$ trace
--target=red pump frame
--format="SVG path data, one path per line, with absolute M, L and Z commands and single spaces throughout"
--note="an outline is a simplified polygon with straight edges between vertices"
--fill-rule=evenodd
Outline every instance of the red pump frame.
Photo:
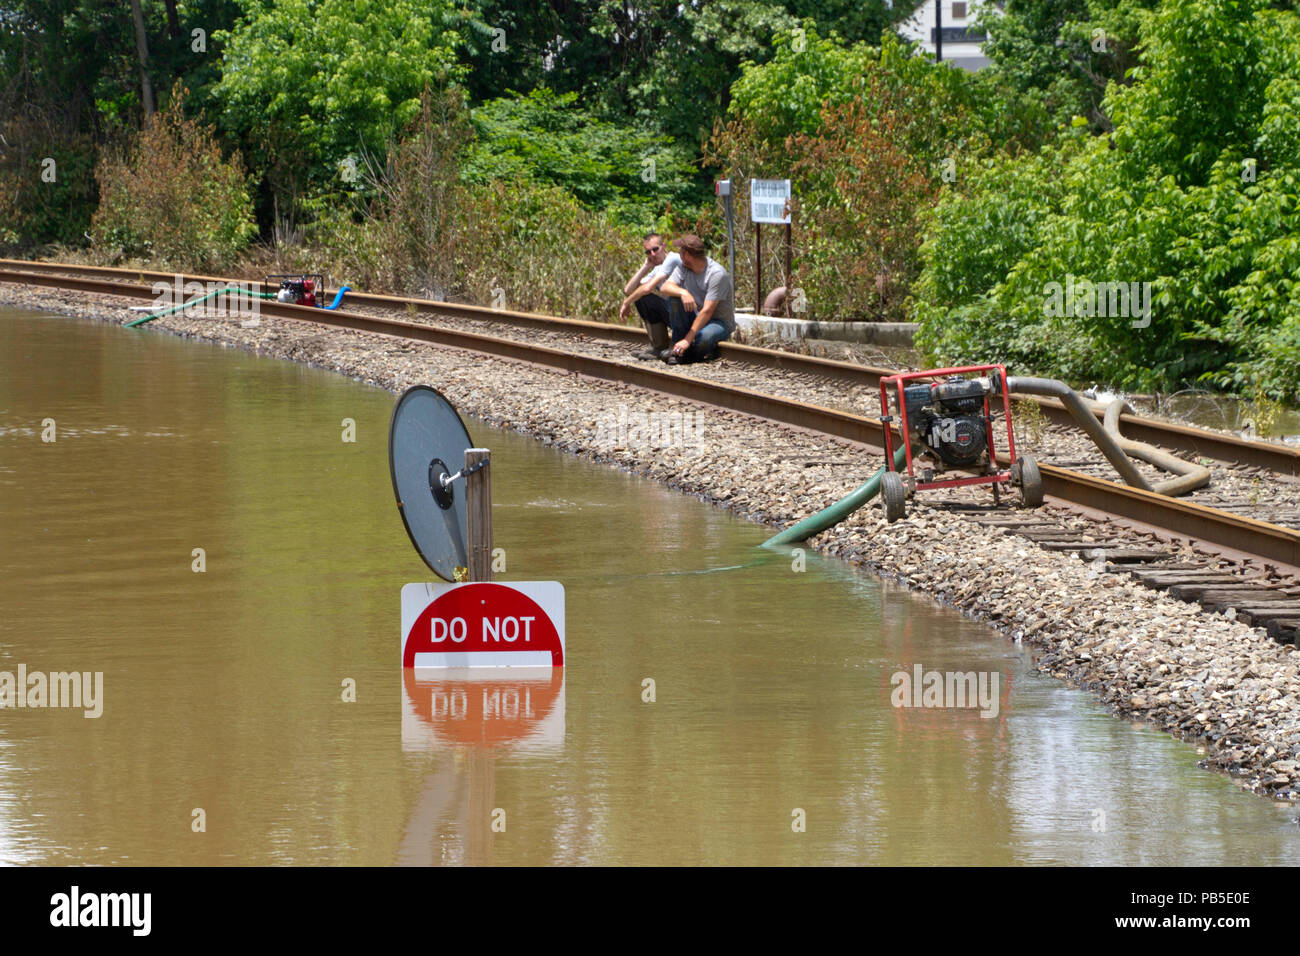
M 1009 468 L 986 475 L 964 478 L 942 479 L 929 482 L 916 482 L 904 394 L 904 384 L 910 381 L 996 371 L 1000 385 L 1007 435 L 1009 466 L 1015 466 L 1016 458 L 1006 368 L 1001 365 L 980 365 L 929 370 L 899 374 L 882 378 L 880 382 L 882 414 L 881 418 L 887 470 L 894 471 L 894 436 L 889 424 L 894 421 L 889 412 L 888 387 L 892 385 L 898 400 L 900 424 L 899 439 L 905 448 L 907 473 L 916 490 L 983 484 L 1009 483 L 1011 479 L 1011 472 Z M 997 457 L 989 406 L 989 395 L 985 394 L 983 405 L 983 414 L 986 420 L 986 435 L 991 463 L 996 467 Z

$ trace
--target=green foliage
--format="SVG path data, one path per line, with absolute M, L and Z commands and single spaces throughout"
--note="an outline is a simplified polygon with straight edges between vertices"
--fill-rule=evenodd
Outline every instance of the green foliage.
M 997 285 L 1018 261 L 1039 245 L 1045 219 L 1055 211 L 1056 181 L 1062 170 L 1063 151 L 1045 150 L 1038 155 L 1016 159 L 1007 155 L 991 156 L 964 164 L 953 186 L 947 187 L 930 217 L 920 255 L 925 264 L 915 292 L 914 318 L 922 324 L 917 336 L 917 347 L 943 360 L 981 353 L 990 342 L 1002 343 L 1014 337 L 1016 330 L 983 294 Z M 953 306 L 962 310 L 960 320 L 949 322 L 947 313 Z
M 1247 392 L 1287 398 L 1300 397 L 1300 311 L 1294 294 L 1300 281 L 1300 244 L 1292 225 L 1300 208 L 1300 175 L 1295 138 L 1300 56 L 1300 17 L 1249 0 L 1187 0 L 1166 3 L 1144 26 L 1142 64 L 1131 87 L 1111 84 L 1105 99 L 1115 132 L 1085 140 L 1074 134 L 1036 156 L 999 161 L 972 175 L 940 203 L 930 224 L 915 316 L 924 324 L 918 343 L 939 361 L 1000 359 L 1078 381 L 1102 381 L 1127 387 L 1174 389 L 1203 379 Z M 1089 306 L 1054 315 L 1049 287 L 1084 282 L 1150 282 L 1151 316 L 1089 314 Z
M 276 190 L 292 195 L 304 184 L 318 187 L 337 176 L 337 163 L 360 149 L 379 156 L 389 140 L 419 113 L 421 92 L 429 85 L 440 86 L 462 73 L 455 56 L 463 20 L 448 0 L 247 0 L 245 15 L 232 30 L 216 37 L 225 44 L 221 79 L 213 93 L 222 106 L 222 125 L 240 137 L 255 168 L 266 172 Z
M 461 167 L 472 144 L 473 130 L 459 89 L 425 93 L 420 114 L 401 140 L 389 149 L 387 166 L 367 172 L 372 200 L 359 217 L 341 207 L 327 208 L 309 230 L 310 245 L 296 251 L 291 267 L 324 268 L 354 286 L 492 305 L 502 301 L 510 308 L 589 318 L 611 319 L 622 299 L 621 288 L 634 264 L 644 221 L 625 222 L 583 204 L 567 189 L 526 176 L 462 181 Z
M 559 95 L 542 87 L 528 94 L 490 100 L 473 111 L 473 122 L 479 136 L 466 161 L 463 177 L 470 182 L 523 181 L 560 186 L 590 208 L 607 210 L 614 216 L 648 223 L 669 204 L 679 208 L 696 206 L 704 199 L 684 150 L 664 135 L 602 120 L 577 106 L 575 93 Z
M 1101 102 L 1110 83 L 1124 82 L 1128 71 L 1137 65 L 1136 49 L 1143 23 L 1160 0 L 1007 0 L 1000 14 L 985 8 L 980 21 L 989 36 L 983 50 L 995 64 L 988 77 L 993 83 L 1027 95 L 1062 126 L 1068 126 L 1076 116 L 1085 118 L 1096 132 L 1111 128 Z
M 99 183 L 100 203 L 92 221 L 91 234 L 99 252 L 109 258 L 142 257 L 169 267 L 216 271 L 230 266 L 255 233 L 249 187 L 239 155 L 224 159 L 210 129 L 183 117 L 181 99 L 175 96 L 171 107 L 150 117 L 122 156 L 109 155 L 102 158 L 94 174 Z
M 745 118 L 755 142 L 765 147 L 776 147 L 788 136 L 798 133 L 814 134 L 820 122 L 823 104 L 842 105 L 861 95 L 861 80 L 875 54 L 871 48 L 862 45 L 847 47 L 835 36 L 819 37 L 813 21 L 805 19 L 797 46 L 793 31 L 781 31 L 773 37 L 771 60 L 761 65 L 747 60 L 742 66 L 741 75 L 731 87 L 730 116 Z
M 1181 183 L 1200 184 L 1225 148 L 1241 148 L 1253 145 L 1268 77 L 1264 49 L 1278 38 L 1261 32 L 1268 15 L 1255 19 L 1261 0 L 1194 1 L 1185 3 L 1165 3 L 1144 32 L 1142 62 L 1133 75 L 1141 81 L 1130 87 L 1113 86 L 1104 102 L 1115 126 L 1114 143 L 1128 162 L 1129 176 L 1139 176 L 1152 166 L 1174 176 Z
M 0 244 L 13 245 L 25 251 L 50 243 L 81 244 L 83 231 L 89 226 L 96 195 L 93 172 L 97 154 L 92 138 L 57 126 L 52 128 L 30 117 L 7 125 L 0 143 Z M 47 168 L 53 172 L 54 182 L 48 182 L 42 175 Z
M 558 186 L 498 181 L 468 188 L 460 204 L 459 226 L 451 263 L 461 282 L 456 292 L 471 301 L 490 305 L 499 294 L 508 308 L 551 313 L 575 318 L 612 319 L 622 301 L 622 289 L 640 246 L 641 224 L 616 221 L 604 213 L 591 211 Z
M 574 0 L 561 4 L 521 4 L 513 0 L 474 0 L 475 16 L 489 27 L 467 36 L 467 52 L 472 68 L 467 81 L 474 103 L 494 98 L 509 89 L 524 90 L 545 86 L 559 93 L 578 93 L 581 104 L 606 118 L 633 118 L 643 127 L 660 129 L 692 150 L 709 135 L 715 117 L 726 111 L 728 92 L 745 62 L 762 62 L 771 57 L 773 37 L 789 32 L 807 18 L 823 36 L 834 30 L 848 41 L 877 42 L 884 28 L 909 16 L 918 0 L 840 0 L 719 0 L 684 4 L 674 0 Z
M 794 285 L 805 289 L 810 318 L 901 318 L 916 275 L 923 217 L 938 195 L 945 176 L 959 175 L 969 161 L 991 151 L 990 130 L 1014 145 L 1023 137 L 1034 143 L 1045 133 L 1045 113 L 1010 108 L 1020 97 L 946 64 L 938 64 L 887 34 L 879 48 L 820 37 L 813 21 L 804 21 L 798 34 L 777 35 L 772 58 L 766 63 L 747 63 L 733 88 L 727 123 L 717 128 L 705 156 L 736 183 L 739 248 L 753 246 L 748 200 L 749 181 L 754 178 L 792 178 L 796 187 Z M 741 301 L 756 298 L 753 273 L 738 264 Z M 778 256 L 764 263 L 765 286 L 781 284 L 783 265 Z M 767 244 L 779 256 L 777 242 Z

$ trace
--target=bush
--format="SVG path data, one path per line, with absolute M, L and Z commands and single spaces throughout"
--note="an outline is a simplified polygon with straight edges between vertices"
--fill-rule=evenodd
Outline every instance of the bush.
M 622 288 L 638 261 L 642 228 L 612 221 L 606 214 L 591 212 L 559 187 L 500 181 L 464 189 L 458 205 L 455 249 L 451 260 L 459 280 L 458 292 L 471 301 L 490 306 L 500 301 L 505 308 L 600 320 L 613 319 L 623 298 Z
M 92 222 L 91 234 L 99 254 L 113 259 L 143 258 L 168 267 L 217 271 L 232 265 L 256 231 L 249 186 L 239 153 L 225 161 L 210 128 L 183 117 L 181 96 L 174 95 L 170 107 L 147 118 L 144 127 L 123 152 L 102 157 L 94 175 L 100 188 L 100 203 Z
M 557 95 L 544 87 L 527 94 L 495 99 L 475 108 L 472 119 L 479 136 L 467 154 L 462 177 L 468 182 L 532 180 L 537 183 L 562 186 L 588 208 L 606 210 L 612 215 L 643 219 L 671 203 L 680 206 L 698 206 L 703 198 L 685 150 L 666 136 L 627 124 L 606 121 L 578 106 L 576 93 Z
M 1300 399 L 1300 243 L 1293 226 L 1300 203 L 1300 152 L 1295 146 L 1300 105 L 1300 16 L 1267 9 L 1261 0 L 1167 0 L 1145 26 L 1142 61 L 1132 86 L 1111 85 L 1104 103 L 1115 124 L 1113 133 L 1091 138 L 1077 130 L 1043 153 L 983 168 L 938 206 L 929 229 L 914 316 L 923 324 L 917 343 L 938 361 L 998 359 L 1071 380 L 1166 391 L 1206 381 L 1250 394 Z M 1146 285 L 1150 314 L 1104 314 L 1088 301 L 1060 310 L 1060 289 L 1083 281 Z
M 83 233 L 89 227 L 95 204 L 95 183 L 93 173 L 97 153 L 91 136 L 42 122 L 42 118 L 28 116 L 4 125 L 5 133 L 0 145 L 0 243 L 24 251 L 49 243 L 76 245 L 84 243 Z M 50 183 L 42 175 L 48 168 L 54 179 Z
M 423 94 L 420 111 L 401 142 L 389 145 L 385 167 L 369 166 L 352 206 L 319 202 L 320 216 L 309 229 L 310 247 L 295 251 L 294 268 L 324 268 L 355 287 L 598 320 L 614 319 L 622 299 L 622 286 L 640 260 L 640 235 L 655 222 L 625 222 L 610 212 L 590 209 L 564 188 L 540 183 L 529 177 L 464 182 L 460 179 L 473 137 L 461 91 L 452 87 Z

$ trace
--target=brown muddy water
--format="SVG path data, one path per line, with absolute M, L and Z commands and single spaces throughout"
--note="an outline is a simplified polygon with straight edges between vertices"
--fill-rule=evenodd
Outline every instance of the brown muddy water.
M 400 587 L 432 577 L 410 547 L 393 503 L 385 449 L 393 395 L 315 369 L 90 321 L 0 311 L 0 698 L 7 672 L 102 672 L 101 715 L 53 707 L 0 708 L 0 863 L 270 864 L 549 863 L 1268 864 L 1300 862 L 1296 809 L 1272 804 L 1197 766 L 1196 748 L 1109 715 L 1088 696 L 1035 673 L 1028 652 L 947 610 L 813 554 L 799 573 L 788 556 L 755 553 L 769 531 L 632 475 L 567 457 L 526 439 L 469 421 L 472 438 L 493 450 L 496 544 L 506 549 L 506 580 L 561 580 L 567 591 L 567 663 L 561 682 L 404 686 L 399 654 Z M 986 708 L 891 707 L 896 673 L 974 671 L 998 682 Z M 545 728 L 521 729 L 518 710 L 461 706 L 453 727 L 454 701 L 487 700 L 488 693 L 546 712 Z M 346 418 L 356 421 L 355 442 L 342 441 Z

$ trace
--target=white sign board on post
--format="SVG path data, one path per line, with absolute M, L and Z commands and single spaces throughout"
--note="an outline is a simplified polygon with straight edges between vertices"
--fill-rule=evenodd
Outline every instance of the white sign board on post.
M 751 179 L 751 221 L 755 223 L 782 224 L 790 224 L 791 179 Z

